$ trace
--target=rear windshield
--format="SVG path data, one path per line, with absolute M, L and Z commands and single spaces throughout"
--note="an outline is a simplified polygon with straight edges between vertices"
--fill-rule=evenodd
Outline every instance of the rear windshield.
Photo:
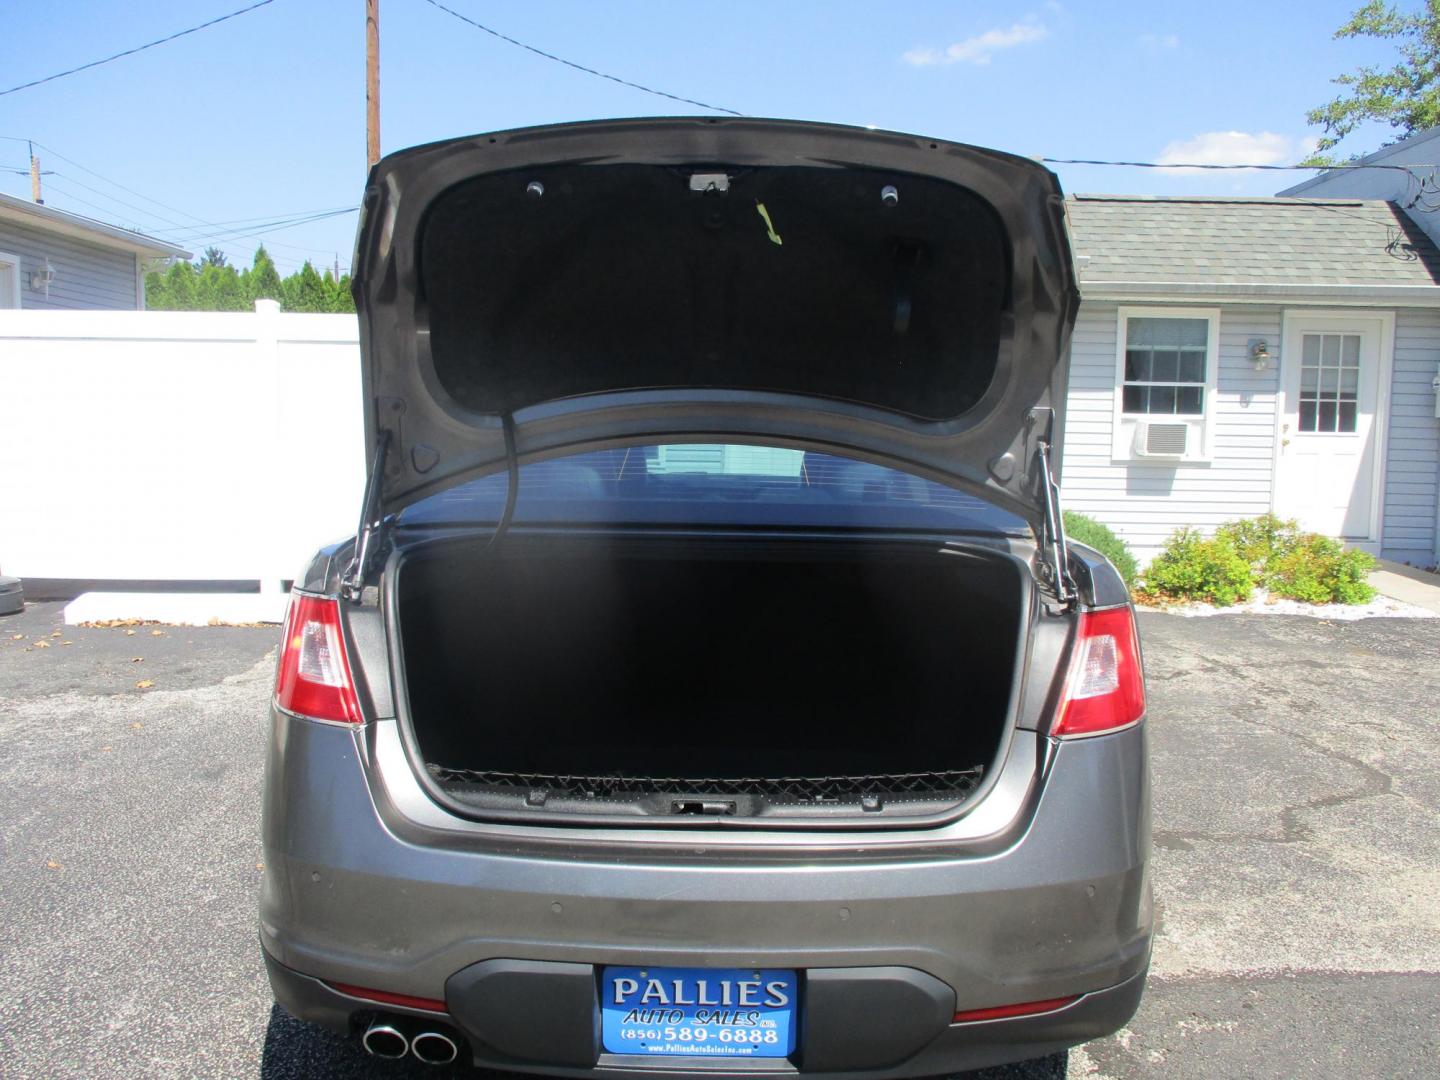
M 832 455 L 783 448 L 730 444 L 663 444 L 597 451 L 522 466 L 514 520 L 537 523 L 665 524 L 844 527 L 1030 535 L 1024 520 L 963 492 L 897 470 Z M 507 475 L 503 472 L 460 485 L 409 506 L 399 516 L 401 525 L 462 525 L 497 521 L 506 497 Z

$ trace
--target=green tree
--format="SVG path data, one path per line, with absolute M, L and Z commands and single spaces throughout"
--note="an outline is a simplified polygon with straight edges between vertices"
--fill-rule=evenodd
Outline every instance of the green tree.
M 198 310 L 221 311 L 241 311 L 253 309 L 253 303 L 244 292 L 239 274 L 231 266 L 206 263 L 202 264 L 196 276 L 195 292 Z
M 299 312 L 325 312 L 330 310 L 330 295 L 323 280 L 310 261 L 306 260 L 299 271 L 284 280 L 280 297 L 284 310 Z
M 1368 38 L 1396 41 L 1402 59 L 1390 67 L 1362 67 L 1332 80 L 1346 90 L 1332 101 L 1307 113 L 1307 122 L 1324 130 L 1315 151 L 1303 164 L 1325 165 L 1338 163 L 1341 159 L 1327 153 L 1365 122 L 1380 122 L 1398 131 L 1397 139 L 1440 124 L 1440 0 L 1426 0 L 1421 10 L 1409 14 L 1382 0 L 1372 0 L 1356 10 L 1334 36 L 1338 38 Z
M 153 309 L 178 310 L 195 310 L 195 269 L 187 262 L 174 262 L 163 274 L 157 271 L 147 275 L 146 288 L 147 307 Z
M 251 300 L 264 298 L 280 300 L 282 295 L 281 280 L 277 269 L 272 259 L 262 244 L 256 251 L 251 268 L 242 275 L 246 290 Z
M 284 311 L 350 313 L 355 310 L 350 291 L 350 277 L 344 274 L 337 280 L 329 270 L 322 276 L 308 260 L 300 270 L 282 279 L 272 259 L 263 247 L 257 250 L 251 267 L 241 272 L 229 263 L 223 253 L 211 247 L 198 262 L 175 262 L 165 269 L 152 271 L 146 274 L 146 308 L 152 310 L 253 311 L 255 299 L 278 299 Z

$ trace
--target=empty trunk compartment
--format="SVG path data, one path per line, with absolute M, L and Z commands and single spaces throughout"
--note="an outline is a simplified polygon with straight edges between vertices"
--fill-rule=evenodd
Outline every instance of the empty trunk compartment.
M 1013 684 L 1031 597 L 1022 562 L 994 551 L 943 552 L 937 542 L 572 536 L 515 532 L 497 550 L 480 554 L 485 541 L 432 541 L 404 553 L 394 585 L 410 736 L 435 788 L 466 808 L 600 814 L 732 817 L 781 814 L 930 813 L 968 797 L 993 762 L 1011 723 Z

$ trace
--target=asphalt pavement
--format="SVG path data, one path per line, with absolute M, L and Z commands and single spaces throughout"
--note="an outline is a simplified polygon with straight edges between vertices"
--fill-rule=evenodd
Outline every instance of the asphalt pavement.
M 1149 990 L 1137 1018 L 1117 1035 L 1044 1061 L 974 1074 L 971 1080 L 1166 1077 L 1420 1077 L 1440 1074 L 1440 777 L 1433 764 L 1440 729 L 1439 622 L 1382 618 L 1344 624 L 1269 614 L 1191 618 L 1145 613 L 1141 621 L 1149 673 L 1156 816 L 1154 875 L 1159 925 Z M 440 1077 L 475 1073 L 372 1061 L 353 1044 L 296 1022 L 271 1003 L 254 936 L 255 898 L 262 873 L 258 826 L 260 778 L 276 628 L 63 627 L 58 604 L 41 604 L 0 620 L 0 921 L 0 1077 Z

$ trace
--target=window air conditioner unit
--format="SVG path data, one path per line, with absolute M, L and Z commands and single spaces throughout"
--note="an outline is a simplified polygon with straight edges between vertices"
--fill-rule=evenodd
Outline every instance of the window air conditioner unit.
M 1187 454 L 1190 426 L 1186 423 L 1141 421 L 1135 425 L 1134 452 L 1137 457 L 1180 459 Z

